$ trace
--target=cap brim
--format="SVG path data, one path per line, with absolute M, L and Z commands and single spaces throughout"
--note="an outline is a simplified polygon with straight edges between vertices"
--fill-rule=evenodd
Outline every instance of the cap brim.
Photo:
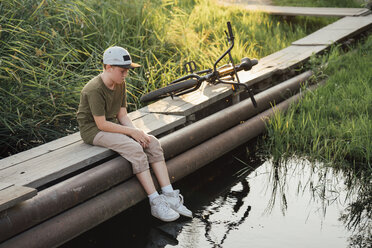
M 136 63 L 132 63 L 129 65 L 114 65 L 122 68 L 131 69 L 137 68 L 142 66 Z

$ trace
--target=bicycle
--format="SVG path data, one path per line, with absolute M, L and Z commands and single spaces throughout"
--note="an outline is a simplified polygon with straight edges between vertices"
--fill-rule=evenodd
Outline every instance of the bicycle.
M 228 33 L 225 31 L 229 45 L 231 46 L 216 60 L 212 69 L 208 69 L 196 72 L 196 65 L 194 61 L 187 62 L 184 66 L 186 70 L 189 74 L 173 81 L 166 86 L 143 95 L 140 99 L 143 102 L 148 102 L 158 100 L 168 96 L 174 97 L 175 96 L 179 96 L 196 90 L 200 88 L 201 84 L 205 81 L 214 85 L 219 83 L 230 84 L 235 92 L 240 86 L 244 87 L 249 94 L 254 106 L 257 107 L 253 92 L 246 84 L 240 82 L 237 72 L 242 70 L 249 71 L 254 65 L 258 64 L 258 60 L 256 59 L 243 58 L 240 64 L 235 65 L 231 55 L 231 51 L 234 46 L 234 38 L 230 22 L 227 22 Z M 217 64 L 227 55 L 229 56 L 230 63 L 217 68 Z M 230 80 L 227 80 L 226 77 L 230 77 Z M 233 80 L 235 76 L 236 81 Z

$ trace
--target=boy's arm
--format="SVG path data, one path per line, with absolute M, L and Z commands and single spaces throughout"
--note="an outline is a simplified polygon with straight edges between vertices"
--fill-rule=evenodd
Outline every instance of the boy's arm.
M 127 110 L 125 107 L 121 107 L 117 116 L 117 120 L 118 119 L 120 124 L 124 126 L 126 126 L 136 128 L 131 120 L 128 115 Z

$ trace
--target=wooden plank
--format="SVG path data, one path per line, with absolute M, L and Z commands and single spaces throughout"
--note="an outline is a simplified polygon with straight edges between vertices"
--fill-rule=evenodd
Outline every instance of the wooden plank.
M 296 41 L 291 44 L 293 45 L 303 46 L 310 45 L 330 45 L 334 43 L 342 40 L 346 38 L 357 34 L 372 27 L 372 14 L 367 16 L 353 17 L 346 17 L 335 22 L 313 33 L 308 36 Z
M 259 82 L 261 82 L 273 76 L 278 70 L 277 66 L 274 67 L 268 66 L 260 68 L 261 69 L 257 71 L 242 71 L 238 72 L 239 78 L 241 82 L 246 84 L 249 86 L 251 86 Z
M 13 183 L 6 183 L 0 182 L 0 191 L 4 189 L 8 188 L 14 185 Z
M 0 191 L 0 212 L 9 208 L 23 201 L 31 198 L 37 194 L 37 190 L 33 188 L 26 187 L 15 185 L 12 186 Z
M 151 113 L 171 114 L 176 115 L 180 115 L 187 116 L 197 111 L 206 107 L 215 102 L 228 96 L 232 94 L 231 86 L 227 85 L 208 85 L 204 84 L 201 88 L 194 92 L 177 97 L 172 98 L 168 97 L 151 104 L 146 107 L 147 111 Z
M 260 59 L 258 65 L 254 66 L 251 71 L 244 71 L 238 72 L 239 77 L 242 83 L 244 83 L 250 86 L 269 78 L 274 74 L 281 70 L 292 68 L 305 61 L 310 58 L 311 54 L 316 54 L 322 51 L 328 47 L 326 46 L 290 46 L 275 53 Z
M 73 134 L 72 134 L 56 140 L 47 143 L 20 153 L 10 156 L 0 160 L 0 171 L 7 168 L 18 164 L 24 162 L 28 160 L 56 150 L 77 142 L 81 140 L 80 133 L 78 132 Z
M 355 16 L 365 15 L 371 12 L 366 8 L 340 8 L 318 7 L 298 7 L 284 6 L 262 5 L 257 5 L 238 3 L 226 3 L 223 5 L 229 6 L 238 5 L 245 9 L 245 10 L 252 11 L 264 12 L 272 15 L 295 16 L 309 16 L 330 17 L 334 17 Z
M 146 115 L 141 118 L 134 120 L 133 122 L 135 126 L 141 129 L 147 133 L 151 134 L 155 136 L 168 131 L 181 125 L 185 123 L 186 121 L 186 116 L 167 115 L 151 113 Z
M 7 183 L 13 183 L 16 185 L 30 186 L 36 188 L 40 186 L 78 170 L 93 163 L 101 160 L 109 156 L 114 154 L 114 152 L 105 148 L 85 144 L 81 141 L 62 149 L 56 150 L 55 152 L 46 154 L 27 161 L 16 166 L 10 167 L 4 170 L 0 171 L 0 181 Z
M 293 51 L 289 54 L 292 56 L 284 57 L 283 56 L 283 60 L 279 63 L 278 62 L 278 67 L 281 71 L 282 70 L 295 67 L 299 64 L 304 62 L 309 59 L 312 55 L 317 54 L 321 52 L 327 48 L 327 46 L 303 46 L 301 47 L 297 46 L 293 46 L 287 47 Z
M 133 121 L 137 119 L 141 118 L 147 115 L 148 114 L 150 114 L 144 109 L 146 108 L 142 108 L 140 109 L 139 109 L 135 111 L 128 113 L 129 118 Z

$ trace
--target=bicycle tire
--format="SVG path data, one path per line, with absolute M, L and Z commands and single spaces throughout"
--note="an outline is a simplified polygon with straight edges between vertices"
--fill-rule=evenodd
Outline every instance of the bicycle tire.
M 167 96 L 174 95 L 175 95 L 180 92 L 191 88 L 197 85 L 198 81 L 195 79 L 190 79 L 188 80 L 182 81 L 178 83 L 168 85 L 168 86 L 155 90 L 143 95 L 140 99 L 141 102 L 148 102 L 158 100 Z

